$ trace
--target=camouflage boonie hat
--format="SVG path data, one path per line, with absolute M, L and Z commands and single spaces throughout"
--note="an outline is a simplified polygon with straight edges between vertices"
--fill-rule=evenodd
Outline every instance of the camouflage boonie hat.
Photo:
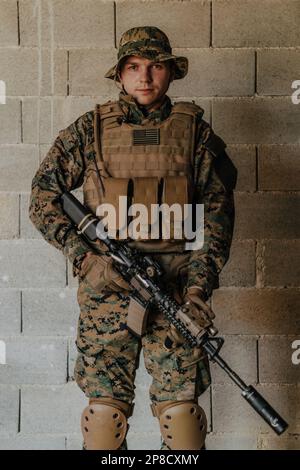
M 109 78 L 113 80 L 119 81 L 118 70 L 121 60 L 125 57 L 133 55 L 142 57 L 159 62 L 173 59 L 175 66 L 175 74 L 174 79 L 181 79 L 188 73 L 188 59 L 184 57 L 172 55 L 172 49 L 168 38 L 165 33 L 156 27 L 150 26 L 144 26 L 142 27 L 135 27 L 125 32 L 120 39 L 118 55 L 118 62 L 105 74 L 105 78 Z

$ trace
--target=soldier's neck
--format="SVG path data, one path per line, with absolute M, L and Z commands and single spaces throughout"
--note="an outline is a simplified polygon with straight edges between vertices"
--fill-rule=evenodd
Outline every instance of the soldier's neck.
M 140 105 L 138 102 L 138 105 L 141 109 L 146 111 L 147 114 L 149 114 L 154 111 L 160 108 L 161 106 L 164 102 L 166 98 L 166 95 L 163 95 L 158 101 L 149 105 Z

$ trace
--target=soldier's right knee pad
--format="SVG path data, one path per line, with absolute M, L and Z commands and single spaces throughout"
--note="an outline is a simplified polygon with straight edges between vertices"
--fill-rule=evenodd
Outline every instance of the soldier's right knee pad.
M 127 418 L 131 416 L 132 412 L 133 406 L 122 401 L 111 398 L 103 397 L 105 398 L 91 398 L 89 401 L 89 405 L 83 411 L 81 421 L 81 426 L 84 439 L 85 450 L 116 450 L 120 448 L 126 436 L 128 429 Z
M 199 450 L 203 448 L 205 441 L 207 430 L 207 420 L 204 410 L 196 403 L 192 401 L 165 401 L 161 402 L 156 402 L 151 405 L 153 415 L 159 419 L 161 434 L 167 446 L 172 450 Z

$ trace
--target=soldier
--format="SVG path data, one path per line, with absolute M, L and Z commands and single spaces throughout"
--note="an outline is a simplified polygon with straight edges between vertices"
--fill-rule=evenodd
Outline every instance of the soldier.
M 162 449 L 204 449 L 206 432 L 206 417 L 197 400 L 210 384 L 209 362 L 202 350 L 193 348 L 172 328 L 161 312 L 153 308 L 149 313 L 146 329 L 140 338 L 132 334 L 126 326 L 130 302 L 130 286 L 118 273 L 100 241 L 91 246 L 82 240 L 61 208 L 60 199 L 62 192 L 76 189 L 83 185 L 84 204 L 95 213 L 101 203 L 108 202 L 118 209 L 118 196 L 131 194 L 133 200 L 149 206 L 157 201 L 158 193 L 161 201 L 170 204 L 191 202 L 204 204 L 205 210 L 204 244 L 201 249 L 185 251 L 185 239 L 151 240 L 144 238 L 129 241 L 130 245 L 151 254 L 165 269 L 164 280 L 170 291 L 182 301 L 192 303 L 200 314 L 203 310 L 210 311 L 207 302 L 218 283 L 218 276 L 228 259 L 232 237 L 234 216 L 233 192 L 236 175 L 235 169 L 225 151 L 225 144 L 202 118 L 203 110 L 194 103 L 180 102 L 173 104 L 166 93 L 172 81 L 184 78 L 188 70 L 188 58 L 174 56 L 167 36 L 156 27 L 145 26 L 133 28 L 123 34 L 120 41 L 117 64 L 109 70 L 105 77 L 114 81 L 121 91 L 117 101 L 109 101 L 84 114 L 59 134 L 33 179 L 30 207 L 30 219 L 47 241 L 62 251 L 72 263 L 74 277 L 78 276 L 79 286 L 77 295 L 80 311 L 76 344 L 78 353 L 75 369 L 76 382 L 90 400 L 82 415 L 82 428 L 85 449 L 126 449 L 127 418 L 132 415 L 135 385 L 134 380 L 142 348 L 146 367 L 153 380 L 150 389 L 151 409 L 159 421 L 162 438 Z

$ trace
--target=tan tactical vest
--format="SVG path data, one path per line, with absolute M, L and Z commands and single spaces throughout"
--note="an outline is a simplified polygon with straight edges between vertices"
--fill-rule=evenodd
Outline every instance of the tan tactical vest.
M 96 156 L 95 160 L 91 161 L 86 171 L 83 188 L 84 196 L 84 203 L 95 213 L 100 203 L 110 203 L 115 207 L 117 216 L 116 222 L 117 238 L 119 234 L 118 230 L 122 224 L 118 216 L 119 212 L 119 196 L 127 196 L 129 204 L 144 204 L 151 214 L 151 204 L 180 204 L 183 213 L 184 205 L 192 201 L 193 185 L 193 161 L 195 149 L 196 131 L 196 114 L 203 114 L 203 110 L 197 105 L 187 102 L 181 102 L 175 103 L 168 118 L 159 124 L 149 123 L 145 125 L 137 125 L 124 122 L 124 114 L 118 102 L 109 102 L 105 104 L 96 106 L 94 117 L 95 152 Z M 184 252 L 185 239 L 174 239 L 173 228 L 175 224 L 182 224 L 182 217 L 177 214 L 169 220 L 160 220 L 161 231 L 164 223 L 170 222 L 171 228 L 169 239 L 146 240 L 146 235 L 129 243 L 142 251 L 170 252 Z M 150 224 L 143 227 L 144 234 L 149 233 Z

